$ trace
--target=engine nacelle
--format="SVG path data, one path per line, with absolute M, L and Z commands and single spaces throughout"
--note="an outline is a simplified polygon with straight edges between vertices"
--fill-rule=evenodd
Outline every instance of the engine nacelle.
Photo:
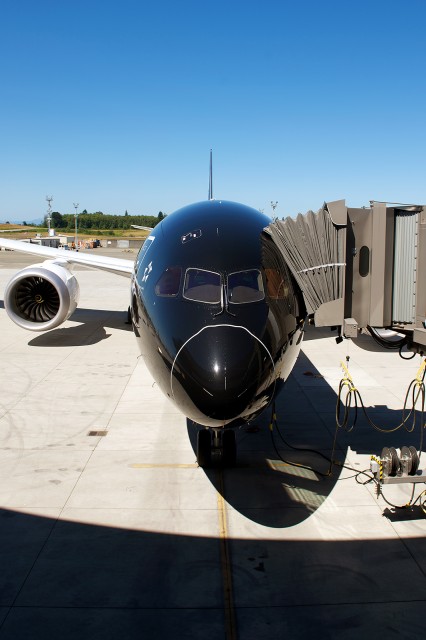
M 79 299 L 79 285 L 74 275 L 64 266 L 54 261 L 46 261 L 42 263 L 29 266 L 15 274 L 6 287 L 4 298 L 5 308 L 9 316 L 18 326 L 31 331 L 44 331 L 52 329 L 58 326 L 68 319 L 75 310 Z

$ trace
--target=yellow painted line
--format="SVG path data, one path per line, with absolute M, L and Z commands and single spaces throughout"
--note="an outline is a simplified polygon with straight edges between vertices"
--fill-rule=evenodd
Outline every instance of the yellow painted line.
M 166 468 L 172 468 L 176 469 L 183 468 L 198 468 L 198 464 L 193 463 L 191 464 L 183 464 L 169 463 L 171 464 L 165 463 L 135 463 L 128 466 L 137 469 L 143 469 Z
M 224 489 L 223 474 L 222 470 L 218 470 L 217 474 L 218 480 L 217 504 L 218 508 L 220 550 L 222 575 L 224 595 L 225 625 L 225 634 L 226 640 L 237 640 L 237 633 L 233 593 L 233 588 L 231 564 L 226 513 L 226 505 L 224 497 Z
M 223 474 L 222 470 L 218 470 L 218 481 L 217 502 L 219 526 L 220 555 L 224 597 L 225 623 L 225 634 L 226 640 L 237 640 L 236 622 L 234 605 L 232 575 L 228 537 L 228 529 L 226 513 L 226 503 L 224 497 L 224 489 Z M 151 463 L 134 463 L 129 465 L 130 468 L 139 469 L 171 468 L 175 469 L 190 468 L 188 469 L 198 468 L 198 464 Z

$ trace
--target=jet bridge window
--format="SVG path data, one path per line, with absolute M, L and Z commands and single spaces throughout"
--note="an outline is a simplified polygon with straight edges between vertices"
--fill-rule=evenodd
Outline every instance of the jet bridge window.
M 160 277 L 155 287 L 155 291 L 156 295 L 163 297 L 174 297 L 178 295 L 180 287 L 181 277 L 182 271 L 181 267 L 177 266 L 171 266 L 166 269 Z
M 227 293 L 229 303 L 238 304 L 242 304 L 256 302 L 264 299 L 264 291 L 262 277 L 260 271 L 255 269 L 253 269 L 229 274 L 227 280 Z
M 200 269 L 190 268 L 186 270 L 184 286 L 184 298 L 190 300 L 204 303 L 217 304 L 221 303 L 221 274 Z

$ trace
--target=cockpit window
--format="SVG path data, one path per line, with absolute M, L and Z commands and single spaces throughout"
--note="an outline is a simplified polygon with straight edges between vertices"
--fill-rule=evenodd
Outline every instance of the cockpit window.
M 178 295 L 180 287 L 181 277 L 182 271 L 181 267 L 177 266 L 171 266 L 166 269 L 160 277 L 155 287 L 155 291 L 156 295 L 164 297 L 173 297 Z
M 264 299 L 264 291 L 261 273 L 259 270 L 253 269 L 229 274 L 227 281 L 227 293 L 229 303 L 238 304 L 242 304 L 254 302 Z
M 184 286 L 184 298 L 199 302 L 214 304 L 219 304 L 221 301 L 221 274 L 200 269 L 190 268 L 186 270 Z

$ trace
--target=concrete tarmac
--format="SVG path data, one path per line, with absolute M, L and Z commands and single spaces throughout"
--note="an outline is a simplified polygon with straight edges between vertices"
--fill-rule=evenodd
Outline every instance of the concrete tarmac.
M 161 394 L 138 355 L 136 342 L 126 319 L 129 284 L 124 277 L 78 268 L 81 295 L 80 308 L 62 327 L 42 334 L 22 330 L 8 319 L 2 300 L 5 285 L 15 271 L 35 258 L 1 251 L 0 264 L 0 639 L 149 639 L 156 638 L 249 640 L 293 638 L 352 639 L 373 635 L 407 639 L 423 637 L 426 600 L 426 517 L 418 504 L 411 509 L 395 509 L 375 495 L 375 487 L 361 471 L 369 468 L 371 454 L 379 455 L 383 446 L 420 445 L 420 425 L 388 434 L 373 429 L 361 414 L 352 432 L 339 429 L 335 458 L 351 468 L 333 467 L 332 476 L 327 476 L 334 437 L 336 393 L 342 373 L 339 362 L 350 355 L 350 372 L 374 422 L 387 429 L 400 422 L 406 388 L 419 369 L 421 358 L 405 361 L 366 338 L 337 345 L 329 330 L 308 330 L 299 361 L 277 405 L 278 430 L 269 431 L 270 412 L 237 432 L 239 455 L 237 468 L 206 471 L 197 467 L 194 450 L 197 429 Z M 385 498 L 394 505 L 406 505 L 412 492 L 410 485 L 384 488 Z M 111 255 L 133 259 L 136 253 L 111 250 Z M 425 488 L 417 485 L 415 497 Z

